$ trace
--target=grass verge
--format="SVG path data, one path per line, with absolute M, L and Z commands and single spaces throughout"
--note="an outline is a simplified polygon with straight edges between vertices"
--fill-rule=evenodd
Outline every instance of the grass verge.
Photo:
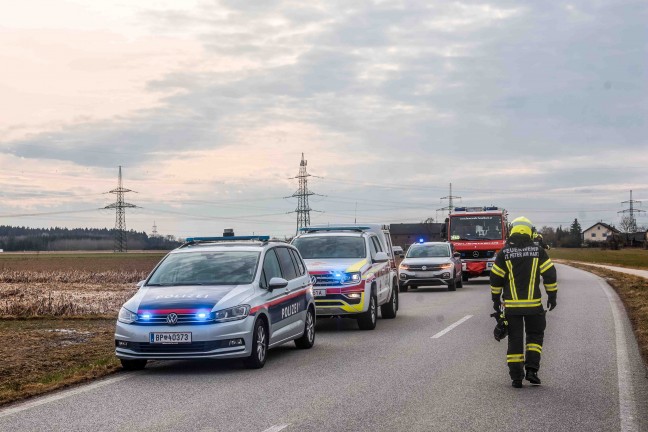
M 549 250 L 549 254 L 552 259 L 561 259 L 610 265 L 630 268 L 643 269 L 648 269 L 648 250 L 642 249 L 629 248 L 618 250 L 603 250 L 595 248 L 558 248 Z
M 571 263 L 564 263 L 569 265 L 595 274 L 605 279 L 607 283 L 615 289 L 622 301 L 628 314 L 642 356 L 646 365 L 648 365 L 648 279 L 638 276 L 630 275 L 596 267 L 581 264 Z
M 31 320 L 0 320 L 0 356 L 3 360 L 0 364 L 0 406 L 16 401 L 107 375 L 120 369 L 119 361 L 114 355 L 114 319 L 94 319 L 90 320 L 78 319 L 33 319 Z

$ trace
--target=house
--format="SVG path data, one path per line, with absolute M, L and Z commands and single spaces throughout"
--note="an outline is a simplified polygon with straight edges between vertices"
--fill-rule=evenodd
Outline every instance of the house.
M 626 246 L 635 247 L 641 247 L 646 248 L 647 243 L 646 242 L 648 238 L 648 231 L 639 231 L 632 233 L 626 233 L 622 234 L 622 237 L 625 241 Z
M 416 223 L 412 224 L 390 224 L 390 231 L 392 242 L 394 246 L 401 246 L 405 251 L 413 243 L 419 242 L 440 241 L 445 241 L 442 237 L 442 231 L 445 225 L 444 223 Z
M 583 242 L 596 243 L 607 241 L 608 237 L 614 234 L 619 234 L 619 231 L 615 227 L 602 222 L 598 222 L 589 228 L 583 231 Z

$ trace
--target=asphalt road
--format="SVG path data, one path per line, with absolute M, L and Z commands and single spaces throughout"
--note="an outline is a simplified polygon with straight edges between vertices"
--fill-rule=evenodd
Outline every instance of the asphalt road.
M 216 362 L 160 362 L 141 372 L 120 374 L 98 382 L 0 410 L 0 431 L 219 431 L 519 431 L 629 431 L 648 430 L 648 379 L 625 315 L 611 291 L 597 276 L 560 265 L 558 307 L 549 314 L 541 369 L 542 387 L 511 388 L 506 366 L 506 345 L 491 338 L 494 321 L 490 316 L 490 291 L 486 278 L 474 280 L 455 292 L 429 288 L 403 293 L 398 317 L 394 320 L 380 320 L 375 331 L 360 331 L 350 320 L 321 320 L 317 327 L 316 346 L 310 351 L 297 350 L 292 343 L 271 351 L 264 370 L 246 371 L 238 361 Z

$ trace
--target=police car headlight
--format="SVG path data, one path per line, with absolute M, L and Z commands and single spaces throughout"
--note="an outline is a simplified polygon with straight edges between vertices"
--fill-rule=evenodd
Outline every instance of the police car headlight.
M 134 313 L 123 307 L 122 307 L 119 312 L 118 317 L 118 321 L 123 323 L 130 324 L 137 320 L 137 314 Z
M 221 310 L 215 312 L 215 322 L 224 322 L 244 319 L 249 315 L 250 307 L 249 305 L 240 305 L 238 306 Z
M 341 283 L 344 284 L 356 284 L 360 282 L 361 278 L 360 272 L 351 272 L 349 273 L 343 273 L 341 279 Z

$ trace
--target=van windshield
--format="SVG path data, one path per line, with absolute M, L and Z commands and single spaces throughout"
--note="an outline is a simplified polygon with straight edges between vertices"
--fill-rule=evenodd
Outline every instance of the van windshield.
M 343 236 L 309 236 L 305 237 L 296 238 L 292 243 L 299 251 L 304 259 L 326 259 L 337 258 L 341 259 L 362 258 L 366 257 L 365 239 L 363 237 Z

